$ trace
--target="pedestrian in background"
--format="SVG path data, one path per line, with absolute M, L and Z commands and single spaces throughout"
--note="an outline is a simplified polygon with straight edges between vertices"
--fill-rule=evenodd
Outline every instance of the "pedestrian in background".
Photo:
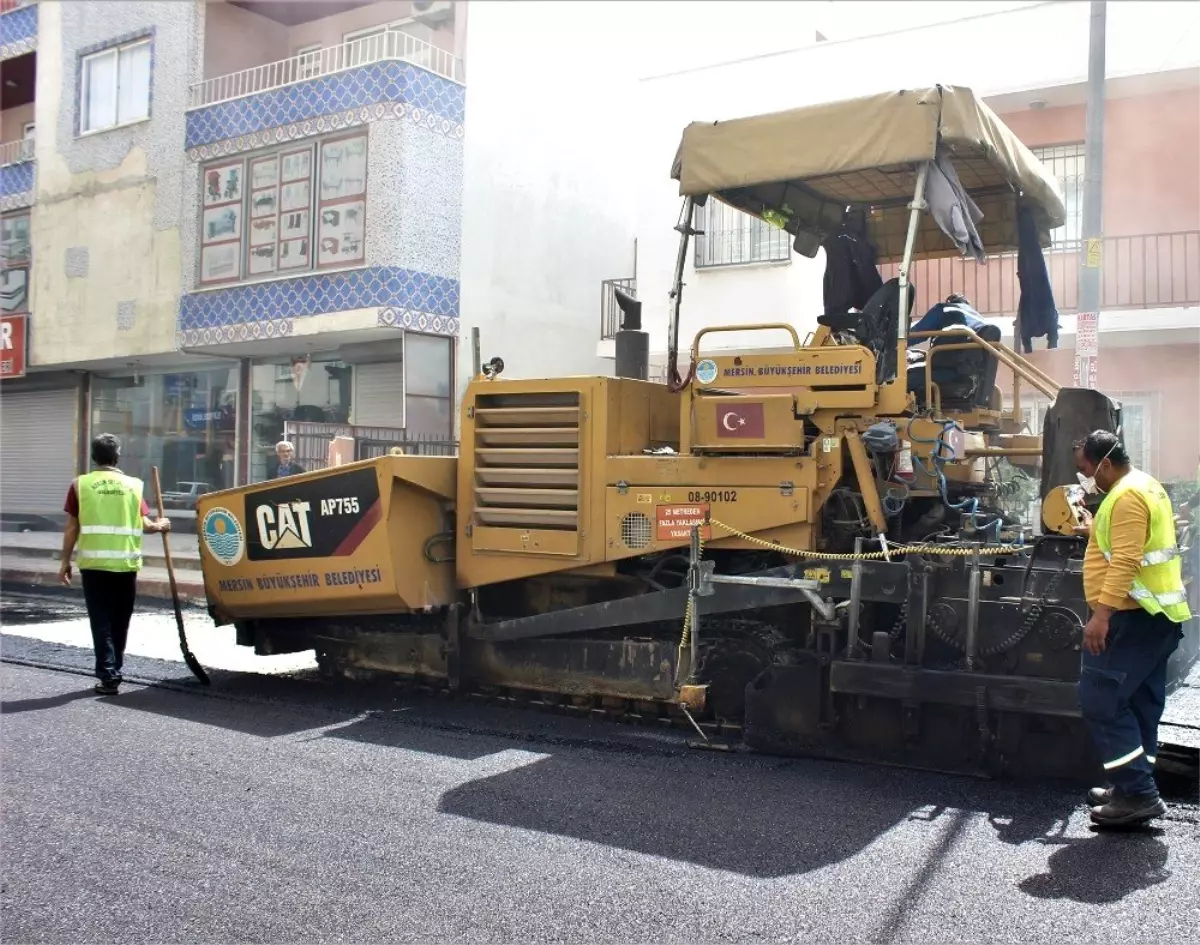
M 119 471 L 120 443 L 115 435 L 101 434 L 91 442 L 91 458 L 96 470 L 77 478 L 69 488 L 63 510 L 67 516 L 58 578 L 65 586 L 71 583 L 71 555 L 78 547 L 77 560 L 92 633 L 95 653 L 96 692 L 102 695 L 118 694 L 129 625 L 135 605 L 137 575 L 142 565 L 142 534 L 170 531 L 169 519 L 153 519 L 143 495 L 143 482 Z
M 1183 636 L 1182 626 L 1191 616 L 1183 583 L 1172 503 L 1162 484 L 1132 465 L 1122 442 L 1112 433 L 1097 430 L 1075 448 L 1076 466 L 1085 491 L 1098 490 L 1106 495 L 1095 515 L 1084 559 L 1084 592 L 1092 614 L 1085 628 L 1079 695 L 1082 712 L 1112 787 L 1093 788 L 1089 795 L 1092 819 L 1097 825 L 1120 826 L 1143 823 L 1167 813 L 1153 776 L 1159 720 L 1165 707 L 1167 663 Z
M 276 444 L 276 453 L 278 464 L 272 479 L 305 473 L 305 469 L 294 460 L 295 449 L 291 442 L 284 440 Z

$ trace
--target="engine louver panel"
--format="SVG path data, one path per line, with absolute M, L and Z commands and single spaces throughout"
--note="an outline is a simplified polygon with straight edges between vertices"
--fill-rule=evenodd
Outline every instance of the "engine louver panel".
M 476 398 L 474 444 L 475 459 L 474 522 L 480 525 L 499 528 L 579 531 L 580 441 L 581 414 L 578 392 L 487 394 Z

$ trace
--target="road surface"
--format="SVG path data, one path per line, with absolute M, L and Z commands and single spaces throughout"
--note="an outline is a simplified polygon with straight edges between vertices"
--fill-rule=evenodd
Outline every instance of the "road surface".
M 137 682 L 113 700 L 93 696 L 86 649 L 20 635 L 79 620 L 77 608 L 5 601 L 4 626 L 0 937 L 7 942 L 432 942 L 670 941 L 1077 942 L 1183 941 L 1200 927 L 1200 809 L 1185 799 L 1157 829 L 1118 834 L 1093 834 L 1080 797 L 1060 789 L 995 783 L 856 765 L 691 751 L 674 735 L 512 710 L 397 696 L 394 689 L 330 686 L 303 669 L 266 675 L 214 670 L 211 690 L 196 686 L 179 662 L 131 656 L 125 675 Z M 164 615 L 147 614 L 133 630 L 144 635 Z

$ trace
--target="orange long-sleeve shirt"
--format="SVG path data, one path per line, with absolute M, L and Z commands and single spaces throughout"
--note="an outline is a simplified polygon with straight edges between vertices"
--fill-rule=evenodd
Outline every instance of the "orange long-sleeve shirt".
M 1085 554 L 1083 573 L 1085 597 L 1089 607 L 1094 610 L 1098 603 L 1117 610 L 1131 610 L 1139 606 L 1128 594 L 1133 580 L 1141 566 L 1144 548 L 1149 536 L 1150 510 L 1144 499 L 1135 490 L 1127 490 L 1114 502 L 1110 524 L 1111 560 L 1106 560 L 1096 540 L 1094 521 Z

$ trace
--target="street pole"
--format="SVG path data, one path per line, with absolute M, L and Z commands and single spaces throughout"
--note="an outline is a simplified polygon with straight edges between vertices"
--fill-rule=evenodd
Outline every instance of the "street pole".
M 1084 155 L 1085 165 L 1082 223 L 1083 250 L 1079 286 L 1079 322 L 1076 335 L 1076 386 L 1095 388 L 1096 384 L 1098 349 L 1098 320 L 1101 304 L 1103 242 L 1102 198 L 1104 153 L 1106 12 L 1106 0 L 1092 0 L 1090 7 L 1088 74 Z

